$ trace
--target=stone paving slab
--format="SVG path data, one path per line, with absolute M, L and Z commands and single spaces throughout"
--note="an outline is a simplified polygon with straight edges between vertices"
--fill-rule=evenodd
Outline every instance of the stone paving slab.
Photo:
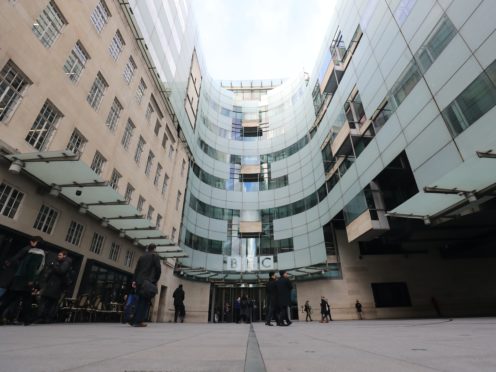
M 125 325 L 103 323 L 18 326 L 0 326 L 0 372 L 49 371 L 145 371 L 149 372 L 244 371 L 254 372 L 297 371 L 307 372 L 330 371 L 496 371 L 496 318 L 464 318 L 451 321 L 439 319 L 348 321 L 336 321 L 324 324 L 316 322 L 295 322 L 289 327 L 268 327 L 261 323 L 252 324 L 254 332 L 250 333 L 250 324 L 150 324 L 145 328 L 133 328 Z M 262 360 L 250 364 L 251 355 L 257 355 L 254 345 L 258 346 Z

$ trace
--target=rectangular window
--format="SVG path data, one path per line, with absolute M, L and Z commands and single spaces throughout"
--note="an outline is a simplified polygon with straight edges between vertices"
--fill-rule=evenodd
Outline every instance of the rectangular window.
M 109 130 L 113 132 L 114 132 L 121 112 L 123 108 L 117 98 L 116 99 L 115 97 L 113 102 L 106 120 L 106 125 Z
M 70 243 L 74 245 L 78 246 L 80 242 L 84 228 L 84 226 L 74 221 L 71 221 L 65 240 Z
M 96 254 L 100 254 L 102 251 L 104 240 L 104 236 L 101 235 L 97 233 L 94 233 L 90 247 L 90 251 Z
M 393 111 L 391 107 L 389 99 L 385 99 L 374 113 L 371 119 L 372 120 L 374 129 L 377 134 L 384 125 L 391 116 Z
M 160 163 L 157 164 L 156 174 L 155 172 L 154 182 L 153 182 L 155 186 L 158 186 L 158 183 L 160 179 L 162 170 L 162 167 Z
M 176 235 L 176 231 L 177 231 L 175 227 L 172 228 L 171 239 L 173 241 L 175 241 Z
M 162 140 L 162 146 L 165 150 L 166 149 L 166 145 L 168 140 L 168 138 L 165 132 L 164 133 Z
M 135 189 L 130 183 L 128 183 L 126 189 L 125 198 L 128 203 L 130 203 Z
M 145 175 L 149 176 L 150 174 L 153 163 L 154 158 L 155 156 L 152 151 L 149 151 L 149 152 L 146 165 L 145 171 Z
M 174 148 L 172 144 L 169 147 L 169 151 L 168 155 L 169 159 L 173 159 L 174 153 Z
M 109 88 L 107 83 L 100 72 L 99 72 L 96 77 L 93 84 L 87 97 L 87 101 L 93 109 L 97 110 L 103 98 L 106 88 Z
M 127 150 L 129 146 L 135 127 L 133 123 L 129 118 L 126 125 L 126 126 L 121 142 L 122 146 Z
M 67 150 L 69 150 L 75 153 L 75 154 L 82 153 L 82 152 L 87 141 L 85 137 L 76 129 L 74 129 L 73 133 L 72 133 L 67 146 Z
M 79 79 L 88 59 L 90 58 L 88 54 L 82 45 L 80 41 L 78 41 L 71 52 L 63 67 L 65 73 L 72 82 L 76 83 Z
M 144 146 L 146 143 L 142 136 L 140 136 L 139 139 L 136 150 L 134 158 L 135 161 L 139 166 L 140 162 L 141 156 L 143 152 L 144 148 Z
M 162 189 L 161 191 L 162 195 L 165 195 L 167 191 L 168 187 L 168 182 L 169 178 L 167 174 L 165 175 L 164 176 L 164 181 L 163 179 Z
M 137 68 L 137 66 L 132 57 L 131 55 L 124 69 L 123 75 L 124 81 L 129 85 L 134 75 L 134 73 Z
M 178 210 L 180 205 L 181 199 L 181 195 L 182 195 L 180 191 L 177 192 L 176 204 L 175 209 Z
M 154 208 L 151 206 L 149 206 L 147 214 L 147 219 L 151 221 L 153 218 Z
M 102 172 L 105 164 L 106 163 L 106 159 L 105 158 L 100 152 L 96 151 L 91 166 L 91 168 L 96 174 L 101 175 Z
M 13 219 L 15 216 L 24 195 L 23 193 L 12 187 L 6 184 L 2 183 L 0 185 L 0 215 Z
M 32 227 L 48 234 L 51 234 L 57 218 L 58 214 L 56 210 L 45 205 L 42 205 L 40 209 L 34 224 Z
M 61 33 L 62 28 L 67 24 L 67 22 L 57 6 L 54 1 L 50 1 L 46 8 L 42 12 L 33 24 L 32 30 L 34 34 L 41 42 L 48 49 L 55 41 Z
M 371 283 L 372 290 L 376 307 L 405 307 L 412 306 L 408 289 L 406 283 L 402 282 L 396 283 Z
M 183 158 L 182 162 L 181 171 L 180 175 L 181 173 L 181 177 L 183 177 L 185 173 L 186 166 L 186 162 Z
M 416 62 L 412 60 L 402 73 L 394 85 L 391 90 L 391 96 L 397 108 L 403 101 L 413 89 L 418 82 L 422 78 Z
M 109 259 L 113 261 L 117 261 L 119 256 L 120 248 L 120 246 L 114 242 L 112 242 L 109 254 Z
M 161 128 L 161 123 L 157 120 L 155 125 L 154 132 L 156 136 L 158 136 Z
M 147 107 L 147 109 L 145 115 L 146 120 L 149 122 L 153 113 L 154 113 L 154 110 L 150 102 Z
M 346 119 L 349 124 L 350 128 L 354 128 L 366 122 L 366 116 L 362 102 L 358 91 L 355 88 L 344 105 L 344 110 Z
M 143 79 L 141 79 L 137 89 L 136 92 L 136 99 L 138 104 L 140 104 L 147 88 L 147 87 Z
M 437 24 L 434 29 L 415 55 L 415 57 L 419 65 L 421 70 L 425 73 L 450 42 L 455 36 L 457 31 L 450 19 L 445 14 Z
M 120 173 L 115 169 L 113 169 L 109 185 L 115 190 L 118 190 L 118 185 L 121 178 L 122 177 Z
M 11 114 L 20 102 L 25 89 L 32 83 L 10 59 L 0 72 L 0 121 L 3 121 L 9 118 Z
M 50 101 L 46 101 L 27 135 L 25 139 L 28 143 L 41 152 L 46 149 L 51 138 L 56 128 L 56 124 L 61 116 L 62 116 L 60 112 Z
M 160 228 L 161 226 L 162 221 L 163 217 L 159 214 L 157 214 L 156 223 L 156 228 Z
M 117 30 L 113 38 L 112 39 L 108 49 L 110 54 L 114 61 L 116 61 L 121 53 L 125 44 L 125 43 L 121 34 L 119 30 Z
M 112 17 L 111 16 L 110 12 L 104 0 L 100 0 L 91 15 L 90 18 L 97 32 L 100 33 L 108 22 L 108 18 Z
M 466 88 L 444 109 L 442 113 L 444 118 L 453 137 L 456 137 L 496 105 L 496 86 L 490 77 L 496 76 L 496 60 L 484 71 Z
M 140 212 L 142 212 L 145 201 L 145 200 L 140 194 L 137 205 L 137 210 Z
M 127 250 L 124 262 L 124 265 L 127 267 L 132 267 L 132 265 L 134 261 L 134 251 L 130 250 Z

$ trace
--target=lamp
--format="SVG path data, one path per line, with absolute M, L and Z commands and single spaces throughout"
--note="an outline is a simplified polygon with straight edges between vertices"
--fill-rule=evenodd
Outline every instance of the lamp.
M 8 170 L 9 173 L 14 174 L 19 174 L 23 167 L 24 167 L 24 163 L 21 161 L 17 159 L 11 163 L 11 164 Z
M 85 203 L 81 203 L 79 209 L 79 213 L 82 214 L 86 214 L 87 210 L 88 212 L 88 207 Z
M 101 226 L 104 227 L 108 227 L 108 220 L 107 218 L 103 218 L 101 221 Z
M 429 225 L 431 224 L 431 220 L 430 220 L 429 216 L 424 216 L 423 219 L 425 225 Z
M 133 245 L 136 246 L 138 245 L 138 240 L 136 239 L 133 240 Z
M 125 233 L 124 230 L 120 230 L 119 235 L 120 238 L 124 238 L 125 237 Z
M 59 195 L 61 191 L 61 187 L 57 185 L 53 184 L 50 189 L 49 194 L 50 195 L 55 197 L 59 196 Z

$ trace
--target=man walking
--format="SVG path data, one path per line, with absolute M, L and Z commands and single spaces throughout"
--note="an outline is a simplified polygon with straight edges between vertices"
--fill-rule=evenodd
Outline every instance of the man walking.
M 145 254 L 139 258 L 135 269 L 132 287 L 136 289 L 138 296 L 135 313 L 135 315 L 130 325 L 136 327 L 144 327 L 148 326 L 144 322 L 150 301 L 157 293 L 157 288 L 156 284 L 160 278 L 161 272 L 161 265 L 159 256 L 155 253 L 156 245 L 154 244 L 150 244 Z
M 175 313 L 174 316 L 174 322 L 177 323 L 178 316 L 179 316 L 181 324 L 184 320 L 185 311 L 184 304 L 185 292 L 184 292 L 182 283 L 176 289 L 173 294 L 174 302 Z
M 32 321 L 32 293 L 35 281 L 42 270 L 44 266 L 45 256 L 45 252 L 41 249 L 37 247 L 38 243 L 42 241 L 42 237 L 36 236 L 31 238 L 29 244 L 30 248 L 29 249 L 20 262 L 19 266 L 15 274 L 11 285 L 9 289 L 2 299 L 2 303 L 0 307 L 0 315 L 13 303 L 22 300 L 22 308 L 20 318 L 24 323 L 24 325 L 29 325 Z
M 280 323 L 278 314 L 277 293 L 277 287 L 276 283 L 275 272 L 269 272 L 269 280 L 266 285 L 266 295 L 267 305 L 266 320 L 265 325 L 272 326 L 271 321 L 275 318 L 278 325 Z
M 292 288 L 292 284 L 288 278 L 288 273 L 284 270 L 280 270 L 280 277 L 276 283 L 277 291 L 277 295 L 279 310 L 279 317 L 278 326 L 288 326 L 293 323 L 289 320 L 288 312 L 288 308 L 290 304 L 290 297 Z

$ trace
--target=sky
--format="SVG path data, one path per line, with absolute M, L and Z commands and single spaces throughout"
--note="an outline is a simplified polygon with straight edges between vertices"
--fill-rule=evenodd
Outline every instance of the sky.
M 333 13 L 333 0 L 191 0 L 197 22 L 201 46 L 209 74 L 217 80 L 277 79 L 291 77 L 303 71 L 311 72 L 319 52 Z

